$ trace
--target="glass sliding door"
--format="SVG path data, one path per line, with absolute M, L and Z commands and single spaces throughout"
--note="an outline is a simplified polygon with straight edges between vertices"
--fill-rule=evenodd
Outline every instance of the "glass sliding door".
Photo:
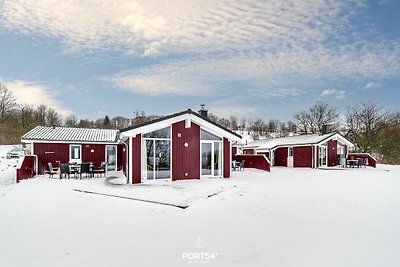
M 116 154 L 117 146 L 115 145 L 107 145 L 106 148 L 106 155 L 107 171 L 116 171 L 117 169 L 117 161 L 116 163 L 117 158 Z
M 214 142 L 214 176 L 222 176 L 222 143 L 220 142 Z
M 143 140 L 145 141 L 146 155 L 146 178 L 149 180 L 155 179 L 154 178 L 154 140 Z
M 201 146 L 201 175 L 206 176 L 208 176 L 212 174 L 212 144 L 211 142 L 209 143 L 202 143 Z
M 171 128 L 169 127 L 143 134 L 142 145 L 142 175 L 143 179 L 147 180 L 166 179 L 171 178 L 171 143 L 170 134 Z
M 170 160 L 170 141 L 168 140 L 154 140 L 155 147 L 155 151 L 154 164 L 155 168 L 154 179 L 163 179 L 170 178 L 171 169 Z
M 222 176 L 222 142 L 202 141 L 201 146 L 201 175 L 204 176 Z

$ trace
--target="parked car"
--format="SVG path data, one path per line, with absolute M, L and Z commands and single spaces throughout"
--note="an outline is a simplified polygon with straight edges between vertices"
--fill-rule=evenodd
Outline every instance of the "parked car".
M 12 148 L 6 155 L 6 158 L 9 159 L 14 158 L 18 158 L 25 155 L 25 151 L 21 148 L 16 147 Z

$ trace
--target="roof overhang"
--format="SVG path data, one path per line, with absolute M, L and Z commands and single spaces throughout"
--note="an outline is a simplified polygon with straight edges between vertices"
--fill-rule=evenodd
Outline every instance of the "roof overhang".
M 157 121 L 148 124 L 124 131 L 120 131 L 121 139 L 123 140 L 129 137 L 134 137 L 139 134 L 147 133 L 153 131 L 167 127 L 173 124 L 181 121 L 185 121 L 185 126 L 189 128 L 192 122 L 198 125 L 203 129 L 219 136 L 224 137 L 230 140 L 239 140 L 242 138 L 237 135 L 225 130 L 210 122 L 198 116 L 191 113 L 183 113 L 183 114 L 176 116 Z
M 119 140 L 115 142 L 108 141 L 91 141 L 73 140 L 48 140 L 30 139 L 21 139 L 21 142 L 24 143 L 28 144 L 33 143 L 46 143 L 73 144 L 103 144 L 116 145 L 120 143 L 120 141 Z
M 328 137 L 316 144 L 316 145 L 320 145 L 327 142 L 327 141 L 332 140 L 336 140 L 350 148 L 354 148 L 355 146 L 354 144 L 347 139 L 342 135 L 340 133 L 336 133 Z

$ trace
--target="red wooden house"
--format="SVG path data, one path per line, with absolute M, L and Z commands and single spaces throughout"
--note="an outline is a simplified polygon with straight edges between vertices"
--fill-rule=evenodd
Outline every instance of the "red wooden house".
M 107 170 L 123 170 L 128 179 L 129 183 L 134 184 L 162 179 L 178 180 L 187 179 L 199 179 L 203 177 L 230 177 L 232 152 L 232 142 L 239 140 L 241 136 L 207 119 L 207 113 L 204 109 L 200 111 L 202 115 L 189 109 L 185 111 L 157 119 L 144 124 L 119 130 L 54 127 L 48 127 L 38 126 L 22 137 L 22 142 L 30 145 L 32 154 L 37 156 L 39 163 L 40 173 L 47 169 L 47 163 L 51 162 L 56 167 L 58 163 L 75 162 L 93 162 L 95 166 L 99 166 L 102 161 L 107 162 Z
M 202 177 L 230 177 L 231 168 L 232 146 L 232 141 L 240 140 L 241 136 L 207 119 L 207 112 L 201 109 L 202 115 L 189 109 L 185 111 L 161 118 L 142 125 L 127 128 L 120 130 L 121 139 L 129 148 L 127 174 L 130 183 L 134 184 L 161 179 L 170 179 L 173 181 L 187 179 L 199 179 Z
M 346 158 L 349 150 L 354 148 L 354 145 L 342 135 L 338 133 L 329 133 L 331 134 L 317 135 L 302 135 L 272 139 L 258 140 L 250 143 L 246 146 L 242 147 L 243 154 L 265 154 L 269 159 L 272 166 L 299 167 L 308 167 L 312 168 L 325 167 L 331 167 L 339 165 L 345 165 Z

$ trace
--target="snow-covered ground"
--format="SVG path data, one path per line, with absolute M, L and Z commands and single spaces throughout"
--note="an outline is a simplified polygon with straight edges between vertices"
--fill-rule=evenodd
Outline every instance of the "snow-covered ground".
M 273 168 L 271 173 L 249 169 L 242 172 L 234 172 L 232 179 L 205 179 L 193 181 L 164 182 L 135 186 L 107 186 L 102 178 L 78 180 L 50 179 L 46 176 L 23 181 L 18 184 L 0 187 L 0 266 L 262 266 L 400 266 L 400 166 L 380 166 L 376 169 L 325 170 Z M 73 189 L 133 198 L 188 205 L 186 209 L 133 200 L 80 192 Z M 114 183 L 123 183 L 123 179 L 115 179 Z
M 20 145 L 0 145 L 0 187 L 1 185 L 5 185 L 14 184 L 16 181 L 16 173 L 15 166 L 17 166 L 18 162 L 21 159 L 7 159 L 6 156 L 7 152 L 8 152 L 14 147 L 20 147 Z

